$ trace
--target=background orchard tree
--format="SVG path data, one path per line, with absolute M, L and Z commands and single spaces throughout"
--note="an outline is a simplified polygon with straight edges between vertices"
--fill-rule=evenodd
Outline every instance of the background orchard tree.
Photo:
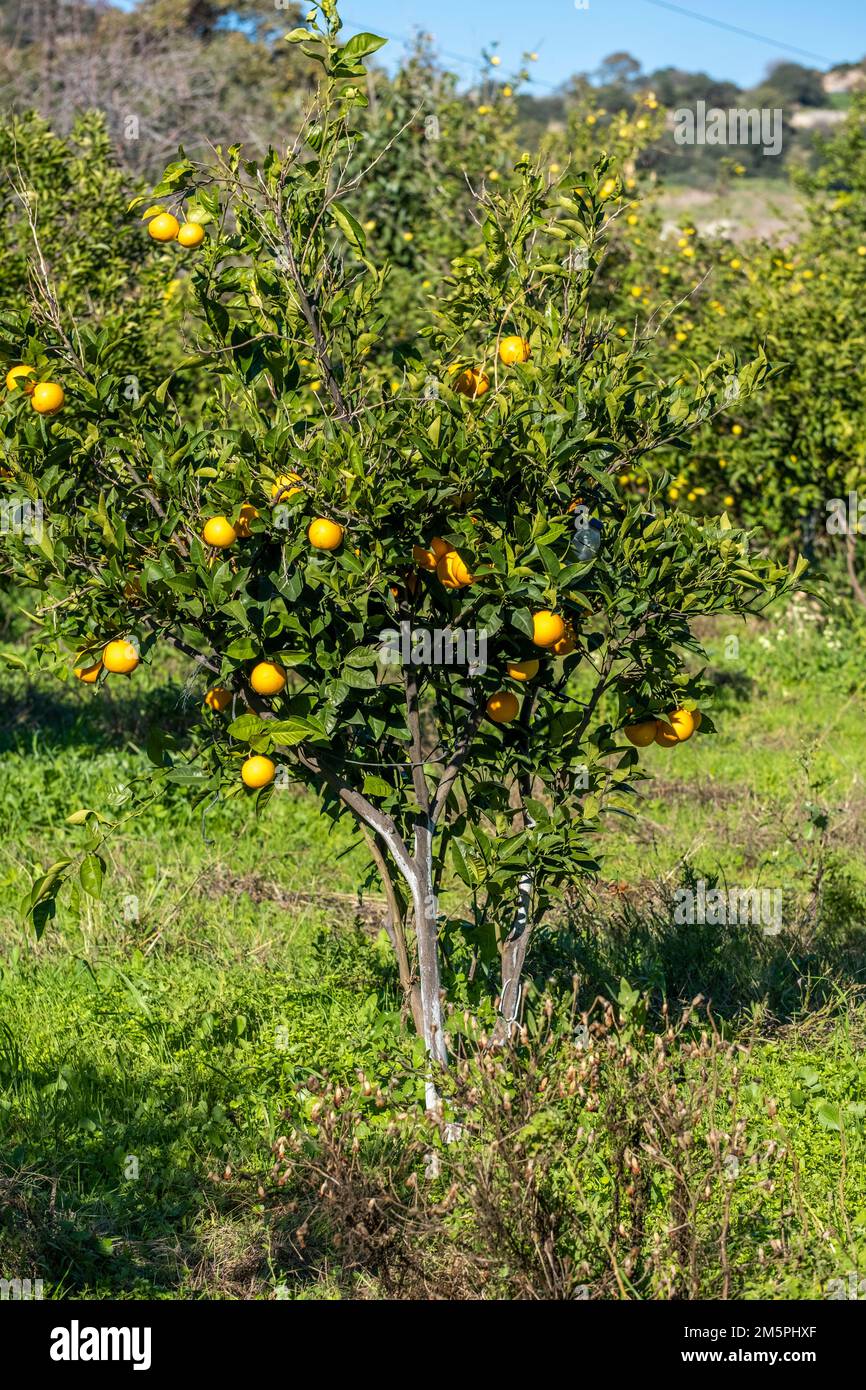
M 487 986 L 482 1012 L 498 1041 L 508 1040 L 519 1013 L 522 970 L 532 934 L 560 890 L 597 872 L 597 837 L 611 814 L 631 814 L 642 745 L 658 757 L 712 722 L 696 712 L 711 696 L 690 624 L 698 616 L 759 608 L 793 582 L 787 570 L 755 554 L 724 517 L 698 521 L 661 505 L 660 490 L 623 500 L 615 476 L 692 433 L 715 409 L 733 372 L 745 396 L 762 382 L 768 365 L 718 359 L 685 384 L 656 376 L 640 343 L 620 340 L 588 301 L 608 227 L 607 163 L 557 182 L 528 158 L 518 162 L 505 191 L 477 190 L 477 228 L 430 307 L 424 334 L 399 349 L 397 394 L 362 370 L 371 348 L 383 353 L 399 329 L 384 308 L 390 266 L 375 261 L 352 207 L 365 173 L 354 165 L 366 102 L 365 61 L 384 41 L 362 33 L 344 43 L 333 0 L 290 38 L 323 74 L 295 145 L 255 163 L 233 146 L 203 166 L 180 156 L 136 213 L 207 229 L 199 247 L 164 244 L 165 279 L 185 256 L 197 305 L 184 330 L 189 352 L 160 385 L 130 404 L 117 389 L 117 369 L 86 339 L 74 372 L 63 349 L 68 328 L 45 325 L 39 347 L 68 392 L 65 410 L 46 420 L 14 389 L 2 407 L 6 492 L 43 505 L 44 534 L 10 538 L 17 577 L 38 591 L 36 660 L 102 688 L 165 642 L 190 655 L 203 710 L 187 747 L 153 730 L 142 799 L 178 782 L 200 801 L 254 795 L 261 811 L 285 779 L 303 783 L 321 798 L 325 814 L 352 816 L 379 873 L 390 908 L 389 932 L 408 1006 L 433 1064 L 449 1059 L 442 959 L 452 1000 Z M 100 891 L 103 838 L 116 827 L 101 808 L 74 813 L 87 838 L 80 862 L 59 861 L 37 879 L 25 905 L 42 930 L 65 878 L 77 871 L 87 892 Z M 411 660 L 396 668 L 380 661 L 383 635 L 401 628 L 487 638 L 483 669 Z M 205 372 L 209 385 L 202 421 L 181 407 L 184 372 Z M 31 345 L 22 319 L 19 341 L 4 342 L 11 366 Z M 461 912 L 439 912 L 442 891 L 452 892 Z M 428 1106 L 437 1107 L 435 1066 L 428 1081 Z
M 165 278 L 165 264 L 154 256 L 153 248 L 124 214 L 129 202 L 129 184 L 115 157 L 103 115 L 93 111 L 77 117 L 67 137 L 57 135 L 42 116 L 31 112 L 0 122 L 0 329 L 9 324 L 3 357 L 13 349 L 29 361 L 29 339 L 38 345 L 40 334 L 53 335 L 54 346 L 63 332 L 94 332 L 120 363 L 136 363 L 135 378 L 143 390 L 162 379 L 181 346 L 175 329 L 180 282 Z M 72 365 L 73 347 L 66 350 L 67 367 Z
M 735 243 L 723 236 L 702 235 L 686 222 L 664 238 L 651 195 L 616 225 L 617 251 L 605 267 L 607 301 L 623 336 L 640 335 L 660 375 L 678 372 L 686 382 L 696 381 L 722 349 L 744 358 L 765 351 L 775 366 L 760 394 L 743 393 L 732 379 L 722 410 L 709 415 L 685 443 L 674 441 L 654 455 L 652 471 L 670 473 L 668 499 L 699 515 L 713 515 L 724 507 L 746 527 L 757 527 L 793 556 L 799 548 L 819 559 L 842 588 L 847 580 L 861 604 L 866 598 L 856 566 L 855 535 L 828 535 L 829 502 L 863 492 L 866 451 L 864 340 L 860 289 L 866 276 L 866 219 L 864 215 L 864 143 L 866 103 L 857 95 L 846 118 L 828 139 L 819 139 L 817 167 L 796 171 L 795 181 L 805 195 L 803 227 L 785 247 L 754 239 Z M 639 492 L 639 478 L 625 475 L 626 485 Z

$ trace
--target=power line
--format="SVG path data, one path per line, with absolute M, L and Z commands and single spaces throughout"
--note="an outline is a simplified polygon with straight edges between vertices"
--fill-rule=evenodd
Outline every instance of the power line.
M 368 32 L 374 32 L 392 41 L 408 45 L 410 41 L 410 35 L 393 33 L 377 25 L 368 30 L 358 19 L 352 20 L 348 16 L 344 17 L 352 24 L 360 26 Z M 443 56 L 450 59 L 470 66 L 477 69 L 481 61 L 480 56 L 471 57 L 454 51 L 437 46 L 437 51 Z M 558 91 L 561 84 L 554 84 L 536 79 L 530 74 L 528 80 L 533 86 L 545 88 L 552 92 Z M 435 35 L 431 36 L 435 44 Z
M 785 51 L 815 60 L 829 67 L 833 66 L 835 60 L 753 31 L 697 12 L 667 0 L 644 0 L 647 3 L 764 44 L 781 51 Z M 477 68 L 480 61 L 479 56 L 473 57 L 440 47 L 437 51 L 451 60 Z M 410 42 L 410 35 L 394 33 L 376 26 L 374 30 L 392 41 L 406 45 Z M 562 84 L 555 84 L 538 80 L 530 76 L 529 81 L 533 86 L 553 92 L 561 91 Z M 354 24 L 362 24 L 357 20 L 348 20 Z
M 726 22 L 697 12 L 667 0 L 645 0 L 645 3 L 651 4 L 733 33 L 758 41 L 780 50 L 784 50 L 816 60 L 829 66 L 833 66 L 834 60 L 821 55 Z

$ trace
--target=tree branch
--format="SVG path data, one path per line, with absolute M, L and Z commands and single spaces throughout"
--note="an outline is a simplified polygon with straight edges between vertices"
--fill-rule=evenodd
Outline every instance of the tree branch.
M 465 722 L 451 758 L 438 785 L 433 801 L 431 817 L 434 824 L 438 821 L 453 786 L 468 757 L 472 742 L 483 717 L 483 706 L 477 705 Z

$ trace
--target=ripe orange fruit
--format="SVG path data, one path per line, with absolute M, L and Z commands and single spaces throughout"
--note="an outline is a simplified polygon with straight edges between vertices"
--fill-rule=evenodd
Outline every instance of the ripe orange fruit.
M 255 692 L 264 696 L 272 696 L 278 694 L 286 686 L 286 674 L 283 668 L 276 662 L 265 660 L 255 664 L 250 676 L 250 684 Z
M 28 395 L 33 391 L 33 384 L 26 379 L 37 374 L 35 368 L 29 365 L 21 364 L 11 368 L 6 376 L 5 382 L 7 390 L 11 392 L 20 386 Z
M 550 649 L 555 656 L 564 657 L 570 654 L 575 650 L 576 644 L 576 637 L 573 629 L 570 623 L 567 623 L 565 633 L 562 638 L 555 642 Z
M 696 732 L 700 729 L 702 721 L 702 715 L 700 711 L 696 709 L 692 713 L 694 724 L 694 731 Z
M 326 518 L 316 518 L 310 524 L 308 531 L 308 539 L 314 548 L 331 551 L 339 547 L 344 537 L 344 527 Z
M 423 546 L 417 544 L 413 546 L 413 558 L 418 566 L 423 569 L 431 572 L 436 570 L 437 564 L 437 557 L 434 551 L 425 549 Z
M 91 684 L 97 681 L 104 662 L 99 658 L 93 665 L 86 667 L 75 667 L 74 674 L 77 679 L 83 683 Z
M 507 663 L 507 673 L 510 678 L 520 682 L 525 682 L 533 679 L 539 671 L 540 663 L 537 659 L 529 659 L 521 661 Z
M 176 234 L 178 242 L 187 249 L 193 249 L 199 246 L 205 238 L 205 230 L 199 223 L 185 222 L 179 229 Z
M 660 746 L 671 747 L 678 743 L 686 741 L 691 737 L 695 729 L 695 722 L 691 712 L 684 709 L 675 709 L 666 720 L 659 719 L 655 739 Z
M 234 544 L 238 537 L 238 532 L 231 524 L 226 517 L 221 515 L 210 518 L 206 523 L 203 529 L 202 536 L 205 544 L 219 548 L 227 548 Z
M 260 516 L 258 510 L 249 503 L 244 503 L 240 509 L 238 521 L 235 526 L 238 537 L 247 538 L 251 535 L 251 522 Z
M 297 473 L 291 472 L 287 474 L 281 474 L 276 477 L 271 489 L 271 496 L 273 500 L 285 501 L 302 491 L 301 487 L 293 485 L 303 481 Z
M 501 724 L 510 722 L 518 715 L 519 703 L 517 698 L 512 692 L 504 691 L 499 691 L 489 698 L 486 705 L 487 714 L 493 722 Z
M 547 648 L 552 647 L 566 635 L 566 626 L 562 617 L 548 610 L 541 610 L 533 615 L 533 641 L 535 645 Z
M 56 413 L 64 406 L 65 396 L 63 389 L 58 384 L 50 382 L 38 382 L 29 394 L 32 407 L 40 414 L 47 415 Z
M 660 719 L 657 722 L 656 732 L 654 736 L 654 740 L 659 746 L 668 747 L 674 746 L 679 742 L 675 730 L 665 721 Z
M 148 224 L 148 234 L 155 240 L 161 243 L 166 243 L 177 238 L 180 227 L 178 220 L 172 214 L 163 212 L 155 216 Z
M 136 647 L 129 640 L 114 640 L 107 644 L 103 652 L 102 661 L 107 671 L 118 674 L 130 674 L 141 661 Z
M 208 708 L 216 712 L 221 712 L 232 702 L 232 693 L 229 689 L 222 687 L 213 687 L 207 692 L 204 702 Z
M 479 369 L 467 368 L 458 375 L 454 384 L 454 390 L 472 399 L 477 399 L 484 395 L 489 389 L 489 379 L 486 374 Z
M 247 787 L 257 789 L 269 785 L 274 779 L 276 768 L 272 760 L 266 756 L 256 755 L 246 759 L 241 768 L 241 777 Z
M 645 747 L 654 741 L 658 725 L 658 721 L 654 718 L 648 718 L 624 727 L 623 731 L 628 741 L 637 747 Z
M 438 562 L 436 566 L 437 576 L 445 588 L 454 589 L 465 587 L 473 583 L 473 577 L 456 550 L 449 550 Z
M 501 340 L 499 348 L 499 357 L 503 364 L 508 365 L 526 362 L 530 356 L 530 346 L 527 340 L 519 336 L 508 336 Z
M 431 542 L 431 549 L 437 561 L 454 549 L 452 545 L 446 542 L 441 537 L 435 536 Z

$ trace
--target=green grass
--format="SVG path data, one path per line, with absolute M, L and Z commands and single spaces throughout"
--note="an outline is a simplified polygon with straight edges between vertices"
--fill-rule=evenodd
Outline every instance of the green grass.
M 803 220 L 801 198 L 786 179 L 745 177 L 730 179 L 723 188 L 700 188 L 672 183 L 664 185 L 659 196 L 659 206 L 664 219 L 682 225 L 689 223 L 701 231 L 709 224 L 728 223 L 735 240 L 765 237 L 772 241 L 791 241 L 797 234 Z
M 194 713 L 185 702 L 183 671 L 170 667 L 113 683 L 111 698 L 11 671 L 0 676 L 4 697 L 0 807 L 5 832 L 0 852 L 0 1276 L 43 1277 L 49 1297 L 139 1297 L 328 1297 L 351 1289 L 335 1269 L 305 1263 L 292 1239 L 295 1219 L 269 1178 L 273 1144 L 298 1112 L 297 1084 L 312 1075 L 353 1080 L 359 1068 L 381 1085 L 395 1080 L 394 1105 L 414 1106 L 421 1089 L 381 933 L 382 904 L 359 847 L 346 827 L 330 828 L 311 798 L 288 791 L 275 796 L 261 823 L 242 800 L 194 813 L 179 789 L 113 844 L 104 900 L 74 896 L 37 943 L 17 912 L 35 862 L 46 865 L 81 842 L 64 818 L 80 806 L 107 806 L 117 786 L 147 766 L 142 746 L 149 724 L 180 725 Z M 756 1136 L 783 1144 L 793 1157 L 737 1218 L 741 1251 L 781 1239 L 791 1259 L 748 1264 L 746 1296 L 814 1296 L 866 1256 L 866 1173 L 863 1126 L 866 1091 L 863 933 L 866 929 L 862 770 L 863 634 L 853 619 L 831 625 L 806 602 L 766 623 L 704 633 L 711 663 L 724 680 L 712 717 L 719 731 L 671 751 L 647 749 L 640 817 L 611 831 L 596 901 L 542 936 L 535 958 L 536 978 L 567 981 L 577 967 L 586 999 L 625 975 L 655 998 L 686 998 L 694 985 L 716 995 L 727 1033 L 750 1041 L 747 1101 Z M 685 873 L 743 886 L 784 886 L 785 934 L 759 942 L 671 930 L 664 902 Z M 821 910 L 808 927 L 817 883 Z

